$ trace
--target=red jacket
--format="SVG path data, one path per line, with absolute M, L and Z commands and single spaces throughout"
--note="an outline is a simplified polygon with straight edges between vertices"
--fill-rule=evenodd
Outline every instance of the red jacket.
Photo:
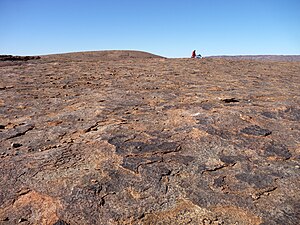
M 195 49 L 192 53 L 192 54 L 191 58 L 195 58 L 196 56 L 196 51 Z

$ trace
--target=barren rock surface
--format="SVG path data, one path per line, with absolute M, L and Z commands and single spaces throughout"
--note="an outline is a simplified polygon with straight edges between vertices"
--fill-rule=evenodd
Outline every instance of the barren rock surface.
M 300 62 L 300 55 L 242 55 L 232 56 L 228 56 L 224 55 L 226 56 L 213 56 L 209 58 L 219 58 L 241 60 L 247 60 L 266 61 L 277 61 L 281 62 L 285 61 L 290 62 Z
M 280 62 L 242 61 L 226 59 L 165 59 L 139 52 L 114 51 L 108 52 L 44 56 L 40 59 L 0 65 L 0 224 L 71 224 L 265 224 L 299 224 L 300 220 L 300 101 L 299 97 L 300 83 L 300 62 Z

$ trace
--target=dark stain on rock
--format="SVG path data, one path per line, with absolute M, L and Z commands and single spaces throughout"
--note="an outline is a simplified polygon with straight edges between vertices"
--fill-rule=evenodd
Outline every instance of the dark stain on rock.
M 284 204 L 290 206 L 280 210 L 275 217 L 275 219 L 273 216 L 272 220 L 276 223 L 273 224 L 283 224 L 298 225 L 300 220 L 300 203 L 293 199 L 288 199 L 290 200 L 285 201 Z
M 195 117 L 197 121 L 197 124 L 206 125 L 213 124 L 214 122 L 212 118 L 210 117 L 202 117 L 199 116 Z
M 220 158 L 221 161 L 227 164 L 235 164 L 236 162 L 236 157 L 235 156 L 231 156 L 221 155 Z
M 186 166 L 194 162 L 196 158 L 192 156 L 186 155 L 177 154 L 175 155 L 171 155 L 168 157 L 169 156 L 164 156 L 164 161 L 167 160 L 165 161 L 170 161 L 178 163 L 181 165 L 185 165 Z
M 265 188 L 271 186 L 273 182 L 273 178 L 269 175 L 263 174 L 262 173 L 258 174 L 245 173 L 241 173 L 234 176 L 241 181 L 248 183 L 249 185 L 253 185 L 257 188 Z
M 203 102 L 205 103 L 201 103 L 200 106 L 201 108 L 208 111 L 209 110 L 210 110 L 216 106 L 212 103 L 208 102 Z
M 199 165 L 197 171 L 197 173 L 202 174 L 207 170 L 207 167 L 204 165 Z
M 219 155 L 220 160 L 228 166 L 232 166 L 236 164 L 238 162 L 242 162 L 244 166 L 247 160 L 248 162 L 248 157 L 243 155 L 226 155 L 220 154 L 222 155 Z
M 52 225 L 71 225 L 66 222 L 62 220 L 58 220 L 57 222 Z
M 293 107 L 288 107 L 287 109 L 279 111 L 272 112 L 266 111 L 267 112 L 262 112 L 261 115 L 263 115 L 265 117 L 273 119 L 277 119 L 279 118 L 286 119 L 292 121 L 299 121 L 300 119 L 300 109 L 292 106 Z
M 152 136 L 156 137 L 156 139 L 163 139 L 161 140 L 166 139 L 170 139 L 171 137 L 170 133 L 158 131 L 156 130 L 154 131 L 147 131 L 146 133 Z
M 125 141 L 129 139 L 130 138 L 124 135 L 117 135 L 113 137 L 109 139 L 108 138 L 108 143 L 109 143 L 116 146 L 117 147 L 122 145 Z
M 230 140 L 232 137 L 232 133 L 226 130 L 220 130 L 215 128 L 211 126 L 207 127 L 205 130 L 208 134 L 215 135 L 216 135 L 226 140 Z
M 177 152 L 181 150 L 181 146 L 179 145 L 175 142 L 161 142 L 163 143 L 159 144 L 158 145 L 159 152 L 162 152 L 164 154 L 173 152 Z
M 219 200 L 220 196 L 215 192 L 212 191 L 208 189 L 203 190 L 199 189 L 196 191 L 192 190 L 188 191 L 191 192 L 187 194 L 189 195 L 188 197 L 193 203 L 201 207 L 209 207 L 220 202 Z
M 166 165 L 160 164 L 146 164 L 141 167 L 143 168 L 141 173 L 142 175 L 147 177 L 150 182 L 151 180 L 154 185 L 161 181 L 162 177 L 167 176 L 171 174 L 172 170 L 169 169 Z
M 265 111 L 267 112 L 262 112 L 261 115 L 263 115 L 265 117 L 269 118 L 274 119 L 278 118 L 278 116 L 276 112 L 271 112 Z
M 123 159 L 123 163 L 121 165 L 122 167 L 130 170 L 136 173 L 139 171 L 137 171 L 139 166 L 140 165 L 146 162 L 146 159 L 138 157 L 126 157 Z
M 225 185 L 225 176 L 221 176 L 215 179 L 214 180 L 213 186 L 216 188 L 219 188 Z
M 116 153 L 121 155 L 134 153 L 136 154 L 141 153 L 142 149 L 146 147 L 144 146 L 148 146 L 143 142 L 126 142 L 121 145 L 117 145 L 116 152 Z
M 281 112 L 283 118 L 285 118 L 292 121 L 300 121 L 300 109 L 299 109 L 295 107 L 290 107 L 285 110 L 286 111 Z
M 121 155 L 136 154 L 154 154 L 159 153 L 164 154 L 172 152 L 176 152 L 180 150 L 180 145 L 174 142 L 162 142 L 158 139 L 154 139 L 150 141 L 152 142 L 147 143 L 141 142 L 134 142 L 130 141 L 126 142 L 122 136 L 120 140 L 119 138 L 115 137 L 116 138 L 109 139 L 108 142 L 116 147 L 116 153 Z
M 292 155 L 289 151 L 287 147 L 283 144 L 273 142 L 266 144 L 266 146 L 264 148 L 264 152 L 266 156 L 274 156 L 279 157 L 286 160 L 287 159 L 289 159 Z
M 257 125 L 252 125 L 250 126 L 245 128 L 241 130 L 242 133 L 255 136 L 267 136 L 273 133 L 271 132 L 273 131 L 271 131 L 267 129 L 262 128 Z
M 102 189 L 102 185 L 98 183 L 91 185 L 87 187 L 89 191 L 90 190 L 93 194 L 94 192 L 94 195 L 99 195 Z

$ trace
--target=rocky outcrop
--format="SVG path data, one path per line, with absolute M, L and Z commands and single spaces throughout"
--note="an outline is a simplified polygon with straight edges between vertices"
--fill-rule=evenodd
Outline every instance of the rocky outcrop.
M 25 61 L 37 59 L 40 59 L 40 56 L 21 56 L 5 55 L 0 55 L 0 61 Z
M 294 62 L 266 62 L 211 59 L 117 58 L 110 60 L 94 57 L 69 58 L 65 56 L 48 56 L 32 63 L 0 67 L 0 206 L 0 224 L 140 224 L 299 224 L 300 176 L 299 139 L 300 135 L 299 80 L 300 63 Z
M 40 56 L 22 56 L 4 55 L 0 55 L 0 67 L 13 66 L 19 66 L 25 63 L 30 63 L 35 62 L 41 58 Z

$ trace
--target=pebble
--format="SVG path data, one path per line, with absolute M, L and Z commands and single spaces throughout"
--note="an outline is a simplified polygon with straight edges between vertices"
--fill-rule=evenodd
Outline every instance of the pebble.
M 212 221 L 208 219 L 205 219 L 201 222 L 205 225 L 207 225 L 211 224 Z

